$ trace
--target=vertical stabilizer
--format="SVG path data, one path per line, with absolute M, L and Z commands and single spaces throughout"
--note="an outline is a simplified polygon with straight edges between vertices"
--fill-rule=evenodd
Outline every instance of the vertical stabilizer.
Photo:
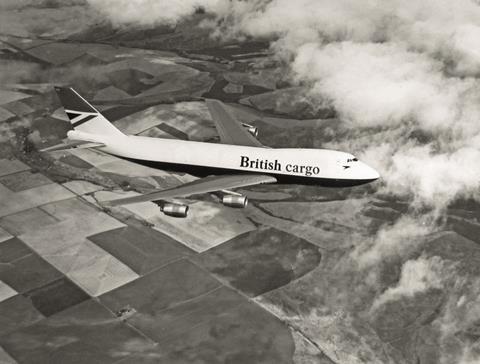
M 97 110 L 72 88 L 54 87 L 57 94 L 74 129 L 85 133 L 103 135 L 122 135 L 124 134 L 120 131 Z

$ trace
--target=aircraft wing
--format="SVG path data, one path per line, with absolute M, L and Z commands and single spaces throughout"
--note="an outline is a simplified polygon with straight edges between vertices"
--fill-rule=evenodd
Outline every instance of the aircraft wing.
M 206 103 L 219 134 L 221 143 L 226 144 L 240 145 L 258 147 L 265 147 L 241 125 L 225 107 L 223 103 L 217 100 L 211 99 L 206 99 Z
M 184 197 L 192 195 L 219 191 L 236 188 L 249 186 L 266 183 L 273 183 L 277 181 L 275 177 L 266 175 L 254 174 L 238 174 L 234 175 L 210 176 L 186 183 L 180 186 L 169 189 L 154 192 L 143 195 L 103 202 L 104 207 L 116 206 L 151 201 L 180 197 Z

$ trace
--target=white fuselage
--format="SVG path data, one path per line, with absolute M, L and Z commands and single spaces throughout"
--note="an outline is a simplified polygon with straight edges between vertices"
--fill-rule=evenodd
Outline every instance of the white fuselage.
M 69 133 L 69 139 L 84 140 L 103 143 L 107 145 L 99 150 L 121 157 L 132 160 L 211 168 L 216 169 L 276 175 L 280 179 L 290 177 L 309 179 L 309 183 L 328 184 L 328 182 L 340 182 L 339 185 L 353 185 L 365 183 L 379 178 L 379 174 L 372 168 L 356 159 L 350 154 L 337 151 L 322 149 L 307 149 L 285 148 L 276 149 L 189 141 L 166 139 L 127 135 L 123 136 L 105 136 L 87 134 L 77 131 L 73 131 Z

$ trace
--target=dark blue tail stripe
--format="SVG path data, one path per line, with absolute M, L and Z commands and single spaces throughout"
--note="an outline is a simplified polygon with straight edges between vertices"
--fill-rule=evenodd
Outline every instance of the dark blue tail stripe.
M 73 127 L 77 127 L 83 124 L 96 117 L 98 115 L 89 115 L 84 118 L 74 123 L 72 123 Z

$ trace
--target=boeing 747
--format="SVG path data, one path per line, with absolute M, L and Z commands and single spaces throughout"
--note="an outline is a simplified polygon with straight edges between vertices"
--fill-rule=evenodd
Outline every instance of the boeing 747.
M 73 128 L 67 135 L 69 142 L 64 145 L 43 149 L 49 151 L 70 148 L 93 148 L 124 159 L 158 168 L 184 172 L 203 177 L 176 187 L 136 196 L 105 202 L 104 206 L 109 207 L 150 201 L 155 202 L 166 215 L 177 217 L 187 217 L 188 205 L 169 202 L 171 199 L 206 193 L 221 193 L 223 204 L 233 207 L 247 207 L 248 198 L 231 190 L 238 188 L 267 183 L 283 183 L 310 184 L 333 187 L 346 187 L 359 185 L 371 182 L 379 178 L 377 171 L 359 160 L 351 154 L 338 151 L 323 149 L 271 148 L 262 145 L 256 138 L 258 131 L 256 127 L 238 122 L 221 101 L 209 99 L 205 101 L 219 134 L 220 143 L 213 143 L 156 138 L 124 134 L 72 88 L 54 87 Z

